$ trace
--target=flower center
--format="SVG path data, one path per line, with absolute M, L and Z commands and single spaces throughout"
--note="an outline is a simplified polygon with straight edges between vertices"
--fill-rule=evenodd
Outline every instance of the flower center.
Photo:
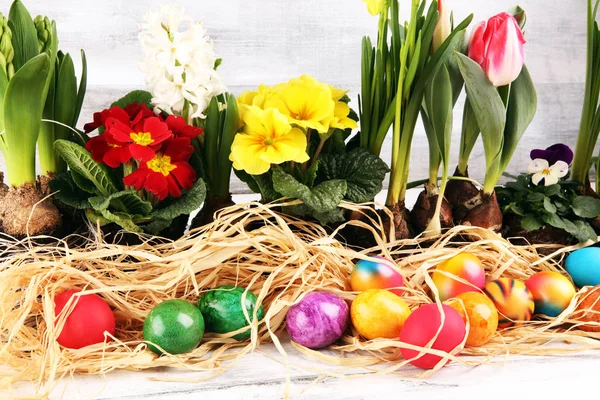
M 163 174 L 165 177 L 169 175 L 171 171 L 172 171 L 178 167 L 172 164 L 171 163 L 171 157 L 169 156 L 158 153 L 154 158 L 147 163 L 148 168 L 153 171 Z
M 542 172 L 542 174 L 546 175 L 550 175 L 551 174 L 550 169 L 544 169 Z
M 147 132 L 141 132 L 137 133 L 133 132 L 131 134 L 130 132 L 130 137 L 136 145 L 137 144 L 143 146 L 147 146 L 153 143 L 154 143 L 151 133 Z
M 266 138 L 263 143 L 265 146 L 269 146 L 273 144 L 274 143 L 274 139 L 272 138 Z

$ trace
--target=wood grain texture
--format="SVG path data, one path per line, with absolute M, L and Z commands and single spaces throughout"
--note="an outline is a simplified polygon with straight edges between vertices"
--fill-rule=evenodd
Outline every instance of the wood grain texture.
M 360 89 L 360 47 L 362 35 L 375 35 L 377 19 L 368 14 L 361 0 L 227 0 L 223 1 L 201 0 L 178 0 L 190 16 L 203 21 L 214 42 L 217 53 L 224 61 L 219 70 L 229 90 L 236 94 L 264 83 L 274 84 L 304 73 L 312 74 L 319 79 L 351 91 L 352 105 L 357 108 L 357 94 Z M 509 168 L 510 173 L 526 170 L 531 149 L 561 142 L 574 146 L 579 125 L 585 67 L 585 1 L 535 0 L 521 0 L 519 4 L 528 12 L 526 56 L 528 65 L 537 86 L 540 104 L 535 120 L 523 139 Z M 144 78 L 138 68 L 141 51 L 137 37 L 138 24 L 146 12 L 168 2 L 156 0 L 139 1 L 121 0 L 24 0 L 32 14 L 43 14 L 57 20 L 61 48 L 74 54 L 82 47 L 88 54 L 89 72 L 89 89 L 80 123 L 89 121 L 93 112 L 101 109 L 129 90 L 144 87 Z M 514 4 L 507 0 L 472 1 L 468 0 L 447 0 L 455 11 L 456 19 L 461 19 L 474 11 L 476 22 L 504 10 Z M 427 176 L 427 142 L 420 123 L 415 136 L 410 179 L 421 179 Z M 479 143 L 472 155 L 471 171 L 474 178 L 482 180 L 485 173 L 482 147 Z M 461 106 L 459 102 L 456 111 L 452 153 L 455 161 L 459 141 Z M 384 147 L 382 158 L 390 162 L 390 137 Z M 234 178 L 233 191 L 239 193 L 248 189 Z M 8 10 L 10 0 L 0 0 L 0 10 Z

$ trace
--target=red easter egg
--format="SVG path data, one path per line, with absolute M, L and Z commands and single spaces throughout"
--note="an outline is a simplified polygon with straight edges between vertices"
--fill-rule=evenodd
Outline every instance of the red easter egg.
M 95 344 L 104 342 L 104 331 L 114 335 L 115 331 L 115 319 L 112 311 L 106 302 L 100 297 L 94 294 L 84 294 L 73 300 L 76 304 L 72 308 L 72 312 L 67 316 L 62 330 L 57 339 L 58 343 L 67 348 L 76 349 Z M 56 296 L 55 301 L 55 307 L 56 323 L 58 323 L 60 313 L 74 294 L 79 292 L 79 290 L 68 290 Z
M 441 324 L 441 314 L 436 303 L 432 303 L 420 307 L 411 314 L 406 321 L 402 329 L 400 336 L 401 342 L 417 346 L 424 347 L 436 336 Z M 445 317 L 443 326 L 431 348 L 449 353 L 459 345 L 463 340 L 466 334 L 466 327 L 465 323 L 458 312 L 451 307 L 444 304 L 442 307 Z M 418 358 L 410 361 L 411 364 L 424 369 L 433 369 L 443 357 L 431 354 L 424 354 Z M 403 348 L 401 348 L 401 352 L 404 358 L 409 360 L 419 355 L 419 351 Z

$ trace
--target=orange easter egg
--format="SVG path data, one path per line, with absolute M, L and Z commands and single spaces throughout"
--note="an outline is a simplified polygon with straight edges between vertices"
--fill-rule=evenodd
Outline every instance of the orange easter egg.
M 498 328 L 502 329 L 514 326 L 520 326 L 525 322 L 530 321 L 534 312 L 535 305 L 532 293 L 528 289 L 523 281 L 506 278 L 500 278 L 487 284 L 484 289 L 485 294 L 490 298 L 498 310 L 499 316 L 499 321 Z
M 468 346 L 479 347 L 489 342 L 496 332 L 498 327 L 498 312 L 493 302 L 482 293 L 474 292 L 466 292 L 458 295 L 454 298 L 447 301 L 446 304 L 458 311 L 465 322 L 469 322 L 470 328 L 466 343 Z M 462 300 L 462 305 L 459 300 Z
M 432 276 L 433 281 L 438 291 L 441 302 L 451 298 L 455 297 L 460 293 L 476 291 L 484 287 L 486 278 L 485 271 L 479 258 L 470 253 L 463 252 L 445 261 L 438 265 Z M 459 279 L 465 282 L 461 282 Z
M 360 335 L 370 340 L 378 338 L 399 338 L 401 329 L 411 312 L 408 306 L 400 297 L 387 290 L 377 289 L 371 289 L 359 294 L 352 303 L 351 308 L 351 318 L 354 326 Z

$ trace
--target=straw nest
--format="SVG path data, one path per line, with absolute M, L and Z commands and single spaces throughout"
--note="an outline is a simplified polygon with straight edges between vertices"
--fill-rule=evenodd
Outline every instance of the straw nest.
M 336 239 L 338 231 L 332 233 L 313 223 L 299 220 L 274 212 L 281 205 L 249 203 L 231 206 L 217 214 L 215 222 L 191 233 L 176 242 L 150 243 L 150 237 L 142 244 L 134 246 L 107 244 L 100 238 L 88 239 L 83 246 L 70 246 L 64 241 L 35 246 L 33 238 L 21 242 L 1 241 L 4 250 L 0 259 L 0 324 L 1 334 L 0 363 L 5 366 L 0 373 L 0 388 L 11 390 L 19 382 L 33 382 L 41 396 L 48 393 L 59 378 L 77 373 L 102 374 L 117 369 L 140 370 L 164 366 L 219 373 L 263 343 L 272 342 L 284 353 L 277 336 L 284 330 L 286 310 L 310 291 L 330 291 L 350 301 L 356 296 L 349 290 L 348 277 L 357 259 L 378 255 L 394 258 L 406 281 L 405 300 L 412 310 L 436 296 L 429 273 L 438 263 L 463 251 L 474 253 L 482 260 L 491 280 L 501 276 L 523 279 L 542 269 L 564 273 L 560 265 L 565 253 L 574 249 L 557 246 L 514 246 L 497 235 L 478 228 L 456 227 L 435 240 L 423 239 L 386 243 L 394 232 L 384 232 L 384 225 L 370 205 L 342 204 L 355 215 L 363 213 L 367 222 L 353 221 L 348 223 L 371 231 L 378 243 L 376 247 L 359 252 L 346 247 Z M 158 357 L 147 349 L 142 336 L 143 319 L 153 307 L 165 300 L 177 298 L 195 302 L 203 291 L 225 284 L 244 286 L 254 292 L 267 311 L 263 322 L 253 322 L 251 341 L 239 343 L 225 335 L 207 334 L 200 347 L 188 354 Z M 492 356 L 512 354 L 548 355 L 600 348 L 600 334 L 581 331 L 571 317 L 585 290 L 578 294 L 566 311 L 559 318 L 533 321 L 522 326 L 500 332 L 484 347 L 462 349 L 461 357 L 442 354 L 456 361 L 473 365 L 484 363 Z M 64 349 L 55 342 L 63 317 L 55 326 L 54 295 L 73 287 L 101 295 L 113 309 L 117 320 L 116 334 L 104 343 L 77 350 Z M 342 366 L 378 368 L 379 372 L 401 372 L 407 361 L 400 357 L 400 341 L 384 339 L 365 341 L 354 331 L 349 331 L 333 348 L 339 356 L 332 357 L 294 345 L 296 349 L 311 357 Z M 465 355 L 485 356 L 476 359 Z M 435 350 L 422 349 L 439 355 Z

